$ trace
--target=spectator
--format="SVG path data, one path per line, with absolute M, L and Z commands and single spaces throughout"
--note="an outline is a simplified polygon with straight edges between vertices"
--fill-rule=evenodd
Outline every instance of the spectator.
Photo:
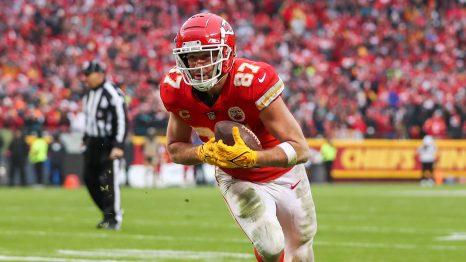
M 322 145 L 320 149 L 320 154 L 322 155 L 322 159 L 325 167 L 326 173 L 326 178 L 327 182 L 331 183 L 333 182 L 333 178 L 332 174 L 333 164 L 336 157 L 337 151 L 329 135 L 327 135 L 325 139 L 325 141 Z
M 48 157 L 50 161 L 50 172 L 49 183 L 52 185 L 63 185 L 64 181 L 64 169 L 63 164 L 65 160 L 65 156 L 67 151 L 64 145 L 60 140 L 59 133 L 54 133 L 52 142 L 49 145 L 48 153 Z
M 146 168 L 147 175 L 153 176 L 152 177 L 151 181 L 154 181 L 154 186 L 159 177 L 160 163 L 161 162 L 160 155 L 159 143 L 157 141 L 157 134 L 155 128 L 148 128 L 148 134 L 145 138 L 143 148 L 144 160 L 144 164 Z
M 36 137 L 31 144 L 29 152 L 29 161 L 33 164 L 34 170 L 36 177 L 36 184 L 41 185 L 45 185 L 44 176 L 44 164 L 47 159 L 48 149 L 48 144 L 41 131 L 39 131 Z
M 15 177 L 17 172 L 19 172 L 20 184 L 22 187 L 27 185 L 25 168 L 27 163 L 26 162 L 29 149 L 22 131 L 18 129 L 14 131 L 14 136 L 8 147 L 7 151 L 7 155 L 9 158 L 9 185 L 14 187 L 15 183 Z
M 0 167 L 3 163 L 3 154 L 4 140 L 3 135 L 4 134 L 0 133 Z
M 421 177 L 420 181 L 421 185 L 434 185 L 434 172 L 435 168 L 434 166 L 436 158 L 437 150 L 434 141 L 433 137 L 427 134 L 422 141 L 422 146 L 418 147 L 417 152 L 418 158 L 421 164 Z
M 125 140 L 124 147 L 124 158 L 125 178 L 125 185 L 128 186 L 130 185 L 129 180 L 129 171 L 135 157 L 134 150 L 134 145 L 132 140 L 133 138 L 133 133 L 129 130 L 127 139 Z
M 220 5 L 217 0 L 199 4 L 195 1 L 118 1 L 110 3 L 99 1 L 73 2 L 58 0 L 52 4 L 43 6 L 36 2 L 21 1 L 13 5 L 8 1 L 0 1 L 0 34 L 0 49 L 3 55 L 0 60 L 0 125 L 11 128 L 67 130 L 83 130 L 79 122 L 74 121 L 82 107 L 79 101 L 85 90 L 79 79 L 77 64 L 96 56 L 109 66 L 109 74 L 119 84 L 124 84 L 130 120 L 136 134 L 145 135 L 148 127 L 165 128 L 168 117 L 157 96 L 159 84 L 164 82 L 162 72 L 168 71 L 174 62 L 171 56 L 170 44 L 181 21 L 202 9 L 221 12 L 226 18 L 234 18 L 238 29 L 238 54 L 248 58 L 267 61 L 277 68 L 289 90 L 282 95 L 307 136 L 324 135 L 323 125 L 335 129 L 349 129 L 339 133 L 360 136 L 379 138 L 422 138 L 424 122 L 439 108 L 445 113 L 452 106 L 457 108 L 458 117 L 450 119 L 448 114 L 441 115 L 448 127 L 445 137 L 458 138 L 458 127 L 465 127 L 465 99 L 466 82 L 464 42 L 464 1 L 360 1 L 356 0 L 340 1 L 254 1 L 232 0 Z M 309 117 L 319 109 L 318 118 Z
M 423 126 L 423 129 L 426 135 L 431 136 L 438 139 L 446 138 L 447 131 L 447 127 L 441 111 L 437 109 L 434 113 L 432 117 L 428 118 L 425 122 Z

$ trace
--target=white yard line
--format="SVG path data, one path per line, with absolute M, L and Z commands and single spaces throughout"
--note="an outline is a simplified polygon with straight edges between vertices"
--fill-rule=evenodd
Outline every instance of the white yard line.
M 315 241 L 313 245 L 320 246 L 336 246 L 356 248 L 372 248 L 377 249 L 381 248 L 386 249 L 396 249 L 413 250 L 417 249 L 422 250 L 430 249 L 431 250 L 454 251 L 462 251 L 462 252 L 466 251 L 466 247 L 455 246 L 445 245 L 432 245 L 410 244 L 400 244 L 384 243 L 362 242 L 344 242 L 322 241 Z
M 139 261 L 156 261 L 159 259 L 173 259 L 179 258 L 185 260 L 198 260 L 217 261 L 222 259 L 249 260 L 254 258 L 253 254 L 241 253 L 218 252 L 183 250 L 150 250 L 128 249 L 99 249 L 95 250 L 57 250 L 53 257 L 29 256 L 0 255 L 0 261 L 14 261 L 49 262 L 116 262 Z M 408 244 L 395 244 L 383 243 L 361 242 L 344 242 L 322 241 L 316 241 L 315 246 L 322 246 L 356 248 L 379 249 L 427 250 L 425 249 L 444 251 L 459 251 L 464 252 L 466 247 L 453 246 L 449 245 L 430 245 Z M 64 258 L 60 256 L 72 256 L 80 258 Z M 109 260 L 104 258 L 112 258 L 118 260 Z
M 392 233 L 394 232 L 404 234 L 417 234 L 423 232 L 423 233 L 446 234 L 446 232 L 453 232 L 459 229 L 445 228 L 439 229 L 431 228 L 421 229 L 393 227 L 367 226 L 331 226 L 319 225 L 320 230 L 324 229 L 329 231 L 350 232 L 386 233 Z M 152 221 L 140 219 L 137 219 L 130 222 L 137 225 L 155 225 L 162 226 L 185 227 L 192 227 L 194 223 L 185 221 Z M 13 216 L 6 219 L 0 218 L 0 221 L 35 221 L 39 220 L 50 221 L 63 221 L 64 219 L 53 218 L 51 219 L 43 217 L 44 218 L 26 218 L 22 216 Z M 223 228 L 221 229 L 229 228 L 236 229 L 238 226 L 234 224 L 225 225 L 205 222 L 195 223 L 196 227 L 209 228 Z M 160 236 L 138 235 L 130 235 L 137 239 L 146 238 L 157 238 Z M 47 235 L 53 233 L 46 231 L 31 231 L 35 233 Z M 8 230 L 4 231 L 0 230 L 0 232 L 5 232 L 7 234 L 14 234 L 15 231 Z M 361 216 L 364 220 L 368 217 Z M 92 222 L 95 220 L 88 219 L 88 221 Z M 61 234 L 55 232 L 52 234 Z M 16 231 L 19 232 L 26 232 L 24 231 Z
M 127 234 L 120 232 L 114 232 L 96 231 L 96 233 L 77 233 L 61 232 L 63 233 L 46 231 L 34 230 L 0 230 L 0 234 L 7 235 L 21 235 L 44 236 L 58 236 L 69 237 L 71 233 L 74 238 L 78 237 L 81 238 L 104 238 L 102 239 L 111 238 L 119 238 L 139 240 L 154 240 L 175 241 L 179 242 L 180 241 L 201 242 L 205 243 L 208 242 L 212 242 L 219 243 L 217 242 L 228 243 L 251 243 L 245 238 L 218 238 L 196 237 L 187 237 L 163 236 L 151 235 L 131 234 Z
M 8 256 L 0 255 L 0 261 L 27 261 L 42 262 L 40 261 L 49 262 L 125 262 L 127 261 L 119 260 L 105 260 L 87 259 L 83 259 L 63 258 L 46 257 L 28 256 Z
M 204 260 L 217 261 L 222 259 L 249 260 L 253 259 L 253 254 L 238 253 L 197 251 L 185 250 L 181 251 L 177 250 L 154 250 L 122 249 L 74 250 L 58 250 L 52 257 L 42 256 L 16 256 L 9 251 L 7 256 L 0 247 L 0 261 L 63 262 L 127 262 L 123 259 L 131 259 L 128 261 L 157 261 L 157 259 L 162 259 L 181 258 L 184 260 Z M 317 246 L 376 249 L 420 250 L 455 251 L 466 252 L 466 247 L 459 246 L 431 244 L 405 244 L 362 242 L 347 242 L 323 241 L 316 239 L 313 245 Z M 126 234 L 120 233 L 116 234 L 112 233 L 100 232 L 96 233 L 74 233 L 72 237 L 86 238 L 120 238 L 140 240 L 186 241 L 208 243 L 217 242 L 228 243 L 249 243 L 246 239 L 209 238 L 205 237 L 185 237 L 163 236 L 140 235 Z M 0 230 L 0 234 L 14 235 L 53 236 L 69 236 L 69 233 L 65 232 L 61 233 L 45 231 Z M 466 240 L 466 232 L 455 232 L 447 236 L 439 237 L 434 240 L 441 241 L 462 241 Z M 374 227 L 354 227 L 350 229 L 346 227 L 342 227 L 337 230 L 346 229 L 357 231 L 362 228 L 366 231 L 383 232 L 388 232 L 393 229 L 382 229 Z M 70 255 L 78 258 L 69 258 Z M 116 260 L 104 260 L 106 259 L 118 259 Z
M 437 240 L 440 241 L 466 241 L 466 232 L 454 232 L 447 236 L 438 237 Z
M 154 220 L 136 219 L 132 219 L 129 223 L 137 225 L 152 225 L 173 226 L 180 227 L 178 226 L 192 227 L 193 223 L 190 221 L 170 221 Z M 34 221 L 61 222 L 66 220 L 68 218 L 58 217 L 36 217 L 14 216 L 10 216 L 6 217 L 1 217 L 0 221 Z M 238 226 L 235 224 L 227 224 L 227 225 L 219 223 L 211 222 L 196 222 L 196 227 L 215 228 L 219 228 L 223 229 L 228 228 L 236 229 Z M 94 223 L 96 221 L 93 219 L 81 219 L 81 221 L 86 222 Z
M 394 232 L 404 234 L 435 233 L 433 234 L 441 235 L 432 240 L 441 241 L 462 241 L 466 240 L 466 232 L 455 232 L 455 229 L 441 229 L 443 230 L 429 229 L 397 228 L 386 227 L 366 226 L 326 226 L 320 225 L 319 230 L 329 230 L 341 232 L 355 232 L 378 233 L 392 233 Z M 153 235 L 131 234 L 126 234 L 122 232 L 118 232 L 118 234 L 114 234 L 115 232 L 96 231 L 96 233 L 73 233 L 73 237 L 86 238 L 99 238 L 103 239 L 110 238 L 121 238 L 146 241 L 147 240 L 180 241 L 201 242 L 210 243 L 214 242 L 231 243 L 250 243 L 246 238 L 222 238 L 200 237 L 186 237 Z M 0 234 L 5 235 L 20 235 L 43 236 L 50 236 L 65 237 L 69 236 L 70 232 L 55 232 L 35 230 L 0 230 Z M 446 235 L 448 231 L 453 232 L 448 235 Z M 316 241 L 317 244 L 320 241 Z
M 172 221 L 154 220 L 134 219 L 129 223 L 133 223 L 139 225 L 159 225 L 168 226 L 166 225 L 175 226 L 181 226 L 192 227 L 194 222 L 190 221 Z M 197 222 L 195 223 L 196 227 L 215 228 L 219 228 L 223 229 L 228 228 L 233 228 L 235 229 L 239 227 L 235 224 L 224 224 L 212 222 Z
M 86 250 L 82 251 L 76 250 L 58 250 L 58 253 L 62 255 L 82 257 L 97 257 L 120 258 L 129 258 L 152 259 L 150 260 L 156 259 L 179 258 L 185 260 L 203 260 L 208 259 L 212 261 L 216 261 L 219 259 L 231 258 L 236 260 L 243 259 L 251 260 L 254 256 L 251 251 L 251 254 L 240 253 L 218 252 L 197 251 L 185 250 L 150 250 L 128 249 L 100 249 L 96 250 Z
M 384 195 L 395 196 L 399 196 L 420 197 L 466 197 L 466 190 L 404 190 L 402 191 L 394 191 L 385 193 Z
M 184 250 L 150 250 L 128 249 L 98 249 L 96 250 L 58 250 L 56 255 L 54 257 L 42 256 L 28 256 L 0 255 L 0 261 L 19 261 L 70 262 L 115 262 L 138 261 L 156 261 L 160 259 L 175 259 L 177 258 L 185 260 L 219 261 L 223 259 L 246 260 L 251 261 L 254 257 L 253 253 L 248 254 L 244 253 L 216 252 Z M 65 258 L 70 256 L 79 258 Z
M 438 229 L 432 228 L 418 229 L 402 227 L 391 227 L 369 226 L 329 226 L 319 225 L 317 229 L 323 230 L 343 232 L 354 232 L 377 233 L 394 233 L 394 232 L 402 234 L 417 234 L 422 233 L 445 234 L 448 232 L 459 230 L 457 229 Z

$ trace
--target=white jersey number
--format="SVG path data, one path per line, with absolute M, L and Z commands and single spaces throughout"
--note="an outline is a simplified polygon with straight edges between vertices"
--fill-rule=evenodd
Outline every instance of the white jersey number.
M 247 87 L 251 86 L 252 82 L 254 78 L 254 74 L 257 73 L 260 68 L 259 66 L 255 66 L 251 64 L 247 63 L 242 63 L 239 67 L 237 72 L 234 77 L 234 85 L 237 86 L 242 86 Z M 251 70 L 251 73 L 247 73 L 243 72 L 248 68 L 250 72 Z

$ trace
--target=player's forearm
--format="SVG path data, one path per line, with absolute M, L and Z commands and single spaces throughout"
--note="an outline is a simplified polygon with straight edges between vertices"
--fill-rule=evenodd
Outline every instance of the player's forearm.
M 281 147 L 277 146 L 267 150 L 261 151 L 257 151 L 257 160 L 256 165 L 260 167 L 286 167 L 290 166 L 289 160 L 287 155 Z M 289 143 L 293 148 L 296 153 L 296 164 L 299 164 L 307 162 L 309 158 L 309 151 L 306 144 L 305 146 L 303 143 L 289 142 Z
M 200 164 L 201 162 L 198 158 L 196 153 L 197 151 L 197 146 L 195 146 L 190 143 L 179 142 L 175 142 L 168 145 L 167 144 L 167 149 L 171 160 L 175 163 L 187 165 L 193 165 Z

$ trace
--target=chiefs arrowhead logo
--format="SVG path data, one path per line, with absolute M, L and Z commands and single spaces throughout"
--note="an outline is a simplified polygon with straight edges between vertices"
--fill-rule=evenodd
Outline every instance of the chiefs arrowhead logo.
M 236 122 L 243 122 L 245 119 L 245 114 L 243 110 L 239 107 L 232 107 L 228 109 L 228 114 L 230 118 L 231 119 Z
M 234 35 L 234 32 L 231 26 L 226 20 L 222 20 L 221 31 L 224 33 L 222 34 L 229 35 Z

